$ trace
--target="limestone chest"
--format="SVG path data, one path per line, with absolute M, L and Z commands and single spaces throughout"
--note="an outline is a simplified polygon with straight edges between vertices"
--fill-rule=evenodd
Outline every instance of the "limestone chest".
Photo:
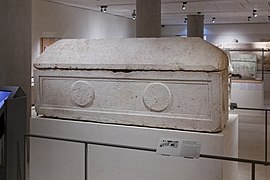
M 132 125 L 185 130 L 215 132 L 222 130 L 228 118 L 228 58 L 222 51 L 199 38 L 141 38 L 139 39 L 111 39 L 89 40 L 62 40 L 49 47 L 37 60 L 34 65 L 36 69 L 34 73 L 35 81 L 35 104 L 37 112 L 46 116 L 60 118 L 118 124 Z

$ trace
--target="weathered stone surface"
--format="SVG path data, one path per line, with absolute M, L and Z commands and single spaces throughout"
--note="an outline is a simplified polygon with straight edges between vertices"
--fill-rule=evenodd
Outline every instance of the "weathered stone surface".
M 46 50 L 37 60 L 34 65 L 36 68 L 71 69 L 97 69 L 120 70 L 175 70 L 198 71 L 220 71 L 228 68 L 228 64 L 226 56 L 221 50 L 199 38 L 143 38 L 131 39 L 109 39 L 87 40 L 83 39 L 77 40 L 60 40 Z
M 38 113 L 46 116 L 79 120 L 86 120 L 98 122 L 145 126 L 154 127 L 214 132 L 222 130 L 228 118 L 228 65 L 227 57 L 223 52 L 203 41 L 197 41 L 203 46 L 194 51 L 182 51 L 183 44 L 175 48 L 178 40 L 188 46 L 196 46 L 195 38 L 183 38 L 167 38 L 163 39 L 150 39 L 149 43 L 145 38 L 142 42 L 148 46 L 139 46 L 138 39 L 122 39 L 109 48 L 112 40 L 102 40 L 101 53 L 104 47 L 109 51 L 103 62 L 97 46 L 86 50 L 88 45 L 94 43 L 88 40 L 67 40 L 49 48 L 45 52 L 40 58 L 35 71 L 36 108 Z M 122 54 L 115 53 L 115 48 L 123 50 Z M 209 54 L 209 50 L 213 51 L 213 56 L 206 55 L 207 59 L 202 54 Z M 72 47 L 86 41 L 85 46 Z M 136 53 L 132 51 L 135 45 Z M 145 56 L 142 52 L 149 52 Z M 178 67 L 176 59 L 180 62 Z M 194 57 L 192 60 L 187 57 Z M 128 47 L 123 48 L 123 44 Z M 61 55 L 63 57 L 61 65 Z M 130 57 L 133 61 L 126 58 Z M 168 67 L 173 68 L 169 71 Z M 193 53 L 197 55 L 196 59 Z M 168 60 L 164 61 L 166 56 Z M 197 62 L 195 65 L 193 60 Z

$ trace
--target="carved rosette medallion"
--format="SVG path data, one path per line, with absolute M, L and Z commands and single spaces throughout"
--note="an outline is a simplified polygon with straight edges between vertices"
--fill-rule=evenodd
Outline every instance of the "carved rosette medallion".
M 95 94 L 93 90 L 87 82 L 83 81 L 77 81 L 72 85 L 70 97 L 71 97 L 71 101 L 75 103 L 77 105 L 81 107 L 91 106 L 94 100 Z
M 149 85 L 148 85 L 145 90 L 144 92 L 143 101 L 145 106 L 148 110 L 157 112 L 161 112 L 167 109 L 170 104 L 171 104 L 172 100 L 171 92 L 167 86 L 161 83 L 153 83 Z

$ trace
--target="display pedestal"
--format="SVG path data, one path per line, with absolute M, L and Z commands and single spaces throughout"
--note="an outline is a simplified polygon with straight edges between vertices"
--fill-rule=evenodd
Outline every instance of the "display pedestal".
M 261 81 L 241 80 L 234 80 L 232 81 L 231 96 L 231 102 L 237 103 L 239 107 L 244 107 L 259 108 L 263 108 L 264 106 L 264 83 Z
M 237 103 L 238 107 L 255 108 L 264 108 L 264 82 L 260 81 L 244 80 L 233 80 L 232 82 L 231 97 L 231 102 L 233 103 Z M 251 111 L 235 109 L 230 112 L 230 113 L 239 115 L 240 123 L 242 122 L 256 124 L 264 124 L 264 112 L 262 111 Z
M 153 152 L 149 152 L 91 145 L 88 145 L 88 180 L 117 180 L 121 179 L 136 180 L 203 180 L 237 180 L 238 165 L 235 163 L 202 158 L 193 160 L 180 157 L 168 156 L 163 156 Z M 238 119 L 237 115 L 230 115 L 229 120 L 223 132 L 219 133 L 204 133 L 151 128 L 115 125 L 65 120 L 60 120 L 48 118 L 31 118 L 31 134 L 91 141 L 134 146 L 150 148 L 156 149 L 161 138 L 177 139 L 181 139 L 193 141 L 200 141 L 202 145 L 201 150 L 201 154 L 220 155 L 238 157 Z M 30 180 L 46 180 L 50 179 L 65 180 L 84 180 L 84 144 L 65 142 L 35 138 L 31 138 L 30 145 Z

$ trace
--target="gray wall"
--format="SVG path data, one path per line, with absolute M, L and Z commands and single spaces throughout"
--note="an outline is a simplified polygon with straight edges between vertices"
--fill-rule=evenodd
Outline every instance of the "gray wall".
M 39 56 L 40 52 L 40 37 L 53 37 L 69 39 L 82 39 L 80 38 L 87 39 L 112 38 L 116 38 L 135 37 L 135 31 L 136 33 L 135 25 L 135 21 L 130 18 L 124 18 L 104 13 L 93 11 L 88 10 L 61 4 L 54 3 L 41 0 L 32 0 L 32 43 L 32 60 L 34 61 Z
M 234 42 L 236 39 L 240 42 L 258 42 L 268 40 L 269 42 L 270 38 L 270 25 L 268 24 L 209 24 L 204 26 L 204 35 L 206 36 L 206 40 L 211 43 L 216 45 L 220 43 Z M 187 34 L 187 29 L 186 25 L 177 25 L 173 26 L 166 26 L 162 28 L 162 36 L 177 36 L 175 35 L 186 36 Z
M 28 97 L 28 117 L 30 117 L 30 83 L 31 61 L 31 0 L 1 0 L 0 3 L 0 85 L 11 86 L 21 86 L 27 95 Z

